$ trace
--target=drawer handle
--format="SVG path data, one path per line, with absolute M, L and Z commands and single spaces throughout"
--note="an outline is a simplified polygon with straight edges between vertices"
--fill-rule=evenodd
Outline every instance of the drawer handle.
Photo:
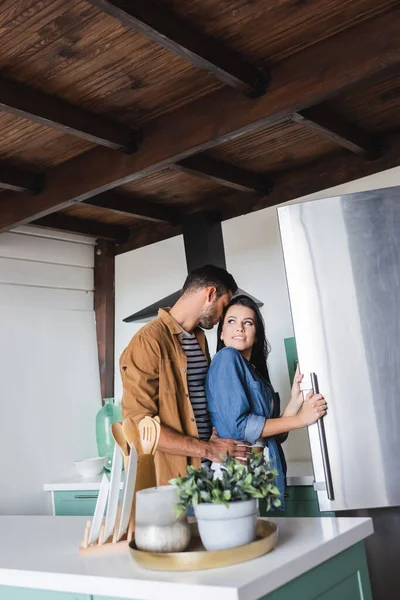
M 74 495 L 74 499 L 96 499 L 98 498 L 98 494 L 91 495 L 77 494 L 78 495 Z

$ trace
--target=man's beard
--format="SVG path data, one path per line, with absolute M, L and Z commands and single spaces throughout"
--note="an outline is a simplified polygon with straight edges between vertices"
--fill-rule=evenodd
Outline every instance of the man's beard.
M 200 317 L 199 322 L 199 326 L 204 329 L 209 330 L 213 328 L 217 324 L 218 320 L 218 309 L 215 303 L 208 308 L 208 309 L 204 311 Z

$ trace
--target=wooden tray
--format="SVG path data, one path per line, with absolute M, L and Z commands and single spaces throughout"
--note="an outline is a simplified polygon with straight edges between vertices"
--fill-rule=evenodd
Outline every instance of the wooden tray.
M 192 539 L 186 551 L 178 553 L 157 553 L 138 550 L 135 545 L 134 540 L 130 542 L 129 547 L 132 558 L 142 567 L 153 570 L 176 571 L 186 571 L 210 569 L 223 567 L 240 563 L 259 557 L 269 552 L 276 546 L 278 538 L 278 526 L 271 521 L 259 519 L 257 525 L 257 539 L 249 544 L 223 550 L 206 551 L 201 542 L 196 523 L 191 523 Z

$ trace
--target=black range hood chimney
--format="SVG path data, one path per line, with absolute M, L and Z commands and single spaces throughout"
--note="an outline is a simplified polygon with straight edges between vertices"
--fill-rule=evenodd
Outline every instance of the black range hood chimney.
M 210 212 L 202 212 L 184 217 L 182 224 L 187 268 L 188 272 L 207 264 L 211 264 L 226 269 L 226 264 L 223 239 L 221 220 L 218 214 Z M 132 322 L 147 321 L 157 316 L 159 308 L 170 307 L 177 301 L 181 294 L 181 289 L 157 301 L 145 308 L 123 319 L 124 322 Z M 263 303 L 239 288 L 237 295 L 244 294 L 250 297 L 256 302 L 259 307 L 263 306 Z

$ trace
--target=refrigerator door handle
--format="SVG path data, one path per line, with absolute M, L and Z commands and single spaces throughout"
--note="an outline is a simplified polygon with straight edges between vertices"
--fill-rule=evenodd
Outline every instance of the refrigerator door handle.
M 325 430 L 323 418 L 320 418 L 317 422 L 319 436 L 320 442 L 323 466 L 325 478 L 326 486 L 327 496 L 329 500 L 334 500 L 334 494 L 331 471 L 330 466 L 329 456 L 327 446 Z M 319 394 L 319 386 L 317 377 L 316 373 L 311 373 L 310 376 L 312 387 L 315 394 Z M 317 482 L 317 485 L 320 486 L 320 482 Z

